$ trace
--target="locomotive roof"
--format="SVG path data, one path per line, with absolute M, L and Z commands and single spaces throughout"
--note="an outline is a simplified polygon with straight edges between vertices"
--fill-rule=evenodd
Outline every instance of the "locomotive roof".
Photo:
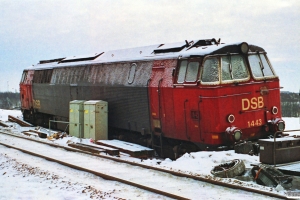
M 181 57 L 185 58 L 188 57 L 196 57 L 216 54 L 237 53 L 241 52 L 239 46 L 244 42 L 231 43 L 231 44 L 220 43 L 220 38 L 218 41 L 214 39 L 202 39 L 200 40 L 195 40 L 166 44 L 162 44 L 139 47 L 126 49 L 114 50 L 87 55 L 81 56 L 73 56 L 48 60 L 41 60 L 37 65 L 33 65 L 30 69 L 42 69 L 81 65 L 101 63 L 123 62 L 130 61 L 153 60 L 165 59 L 169 59 Z M 260 47 L 252 45 L 249 45 L 249 51 L 253 52 L 258 51 L 262 52 L 264 49 Z

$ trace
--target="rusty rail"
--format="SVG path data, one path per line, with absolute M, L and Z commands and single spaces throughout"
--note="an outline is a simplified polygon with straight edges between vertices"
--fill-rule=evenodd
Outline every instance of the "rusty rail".
M 153 188 L 139 184 L 129 181 L 119 178 L 102 173 L 92 170 L 75 165 L 65 162 L 52 158 L 39 154 L 29 151 L 16 147 L 2 143 L 0 141 L 0 145 L 6 146 L 6 147 L 15 149 L 25 153 L 31 155 L 45 159 L 50 161 L 55 162 L 68 167 L 82 171 L 84 171 L 90 173 L 108 180 L 118 181 L 118 182 L 132 186 L 145 190 L 158 194 L 175 199 L 179 199 L 186 200 L 189 198 L 185 198 L 177 195 Z

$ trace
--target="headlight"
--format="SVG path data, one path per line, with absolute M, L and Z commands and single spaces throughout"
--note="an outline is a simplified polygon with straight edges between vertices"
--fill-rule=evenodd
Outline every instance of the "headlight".
M 278 118 L 275 119 L 271 121 L 273 127 L 273 131 L 284 131 L 285 129 L 285 123 L 282 119 Z
M 227 137 L 229 141 L 233 142 L 237 142 L 241 140 L 242 136 L 242 132 L 239 128 L 235 127 L 228 127 L 225 132 L 226 132 Z
M 234 139 L 235 141 L 239 141 L 241 139 L 242 135 L 242 134 L 241 130 L 235 130 L 233 133 Z
M 278 131 L 284 131 L 285 127 L 285 123 L 282 121 L 281 121 L 277 123 L 277 127 Z
M 243 54 L 247 54 L 249 50 L 249 45 L 245 42 L 244 42 L 239 45 L 240 49 L 240 50 Z

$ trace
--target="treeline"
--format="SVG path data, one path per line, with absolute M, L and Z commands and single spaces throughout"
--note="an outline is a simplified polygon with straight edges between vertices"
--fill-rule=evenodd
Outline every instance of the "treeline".
M 20 108 L 21 104 L 20 103 L 20 93 L 6 92 L 0 92 L 0 108 L 3 109 L 16 109 Z
M 286 92 L 281 92 L 281 100 L 282 116 L 285 117 L 300 117 L 300 96 L 298 93 Z M 21 104 L 20 103 L 20 93 L 4 92 L 0 93 L 0 108 L 3 109 L 15 109 L 20 108 Z
M 296 93 L 288 92 L 281 92 L 281 100 L 282 116 L 285 117 L 299 117 L 300 115 L 300 94 Z

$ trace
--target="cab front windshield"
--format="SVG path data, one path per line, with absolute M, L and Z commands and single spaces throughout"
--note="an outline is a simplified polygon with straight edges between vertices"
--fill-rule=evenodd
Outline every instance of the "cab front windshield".
M 227 83 L 239 81 L 245 81 L 249 79 L 249 73 L 244 57 L 241 55 L 226 55 L 224 56 L 214 56 L 208 57 L 205 61 L 203 65 L 203 69 L 202 73 L 201 82 L 204 84 L 210 84 Z
M 242 55 L 233 55 L 215 56 L 211 56 L 207 57 L 204 61 L 200 79 L 202 84 L 217 84 L 237 82 L 241 82 L 246 81 L 250 79 L 250 73 L 252 73 L 252 77 L 257 80 L 262 79 L 275 78 L 276 76 L 265 54 L 259 54 L 249 54 L 246 58 Z M 250 68 L 248 68 L 248 65 L 245 59 L 247 58 L 249 59 Z

